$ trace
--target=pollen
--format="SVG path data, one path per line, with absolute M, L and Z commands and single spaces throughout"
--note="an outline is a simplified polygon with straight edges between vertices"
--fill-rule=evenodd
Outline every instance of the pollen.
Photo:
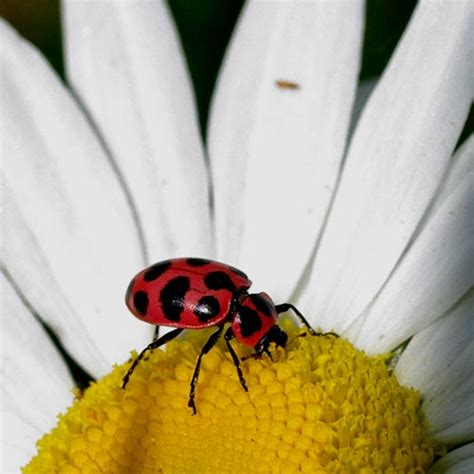
M 191 379 L 197 357 L 210 332 L 189 330 L 186 337 L 169 343 L 164 350 L 155 350 L 137 366 L 125 390 L 121 388 L 122 379 L 131 362 L 115 366 L 111 373 L 89 387 L 58 420 L 57 426 L 37 442 L 37 454 L 22 471 L 26 474 L 56 473 L 65 474 L 94 473 L 234 473 L 243 472 L 280 473 L 425 472 L 441 449 L 428 435 L 428 426 L 420 409 L 421 395 L 413 389 L 402 387 L 387 367 L 387 355 L 370 357 L 357 350 L 346 340 L 329 335 L 315 337 L 286 321 L 283 326 L 290 336 L 286 349 L 271 347 L 271 359 L 267 354 L 259 359 L 249 358 L 240 363 L 249 391 L 243 391 L 226 345 L 220 342 L 204 357 L 196 392 L 197 415 L 187 406 Z M 249 356 L 249 350 L 232 342 L 240 357 Z

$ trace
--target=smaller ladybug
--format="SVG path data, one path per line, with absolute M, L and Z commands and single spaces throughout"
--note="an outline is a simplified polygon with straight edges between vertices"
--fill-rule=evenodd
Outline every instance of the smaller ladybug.
M 223 333 L 225 323 L 231 323 L 223 336 L 235 366 L 240 383 L 246 392 L 248 389 L 240 367 L 240 360 L 229 342 L 234 338 L 243 344 L 255 349 L 254 357 L 260 357 L 264 352 L 270 355 L 269 346 L 272 342 L 284 348 L 289 337 L 277 324 L 278 315 L 292 309 L 312 335 L 319 335 L 311 327 L 302 314 L 291 304 L 287 303 L 276 305 L 266 293 L 250 294 L 246 291 L 252 285 L 246 274 L 230 265 L 200 258 L 178 258 L 159 262 L 139 272 L 129 284 L 126 294 L 126 304 L 132 314 L 141 320 L 157 326 L 154 339 L 136 358 L 124 377 L 122 387 L 125 388 L 134 370 L 147 351 L 155 349 L 172 340 L 185 329 L 199 329 L 216 326 L 217 330 L 210 336 L 199 354 L 191 381 L 188 405 L 196 415 L 195 390 L 203 356 L 211 350 Z M 177 328 L 158 338 L 158 329 L 160 325 Z

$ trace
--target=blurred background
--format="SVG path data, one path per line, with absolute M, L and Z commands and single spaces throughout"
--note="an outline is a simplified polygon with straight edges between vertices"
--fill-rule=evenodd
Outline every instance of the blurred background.
M 220 64 L 235 23 L 244 3 L 244 0 L 170 0 L 168 4 L 175 19 L 193 82 L 198 106 L 201 128 L 204 136 L 210 99 Z M 416 0 L 367 0 L 366 5 L 366 28 L 365 32 L 361 79 L 369 79 L 380 75 L 388 61 L 416 5 Z M 61 35 L 60 12 L 60 0 L 1 0 L 0 5 L 0 15 L 5 18 L 26 38 L 37 46 L 48 59 L 60 76 L 64 78 Z

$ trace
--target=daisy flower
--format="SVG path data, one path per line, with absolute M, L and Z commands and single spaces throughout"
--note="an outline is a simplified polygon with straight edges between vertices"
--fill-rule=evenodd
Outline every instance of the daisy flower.
M 383 75 L 368 94 L 357 88 L 365 10 L 362 2 L 248 2 L 239 20 L 214 93 L 206 147 L 201 143 L 191 87 L 175 29 L 165 2 L 83 2 L 63 1 L 64 44 L 68 83 L 63 85 L 39 53 L 5 23 L 1 22 L 3 209 L 2 287 L 3 291 L 2 472 L 62 472 L 424 472 L 472 472 L 474 468 L 474 342 L 472 272 L 474 267 L 472 187 L 474 137 L 458 143 L 473 97 L 473 6 L 471 1 L 444 2 L 420 1 Z M 277 302 L 291 301 L 321 331 L 335 331 L 341 338 L 303 336 L 289 320 L 282 323 L 291 337 L 287 348 L 274 348 L 273 357 L 241 362 L 250 390 L 242 391 L 225 345 L 215 347 L 205 358 L 197 395 L 199 414 L 192 417 L 186 405 L 190 374 L 205 336 L 200 330 L 159 350 L 139 365 L 126 391 L 119 388 L 132 349 L 145 347 L 151 336 L 149 329 L 129 316 L 122 295 L 132 275 L 149 263 L 178 256 L 210 257 L 244 269 L 254 282 L 253 291 L 267 290 Z M 97 380 L 84 393 L 72 392 L 75 382 L 51 335 L 56 337 L 64 352 Z

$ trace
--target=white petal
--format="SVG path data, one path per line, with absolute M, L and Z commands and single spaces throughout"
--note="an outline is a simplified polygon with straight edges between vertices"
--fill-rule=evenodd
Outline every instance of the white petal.
M 43 329 L 25 306 L 2 273 L 0 277 L 2 292 L 2 443 L 2 451 L 1 472 L 15 472 L 35 454 L 35 442 L 56 424 L 56 416 L 72 402 L 72 389 L 74 385 L 67 368 Z
M 26 222 L 30 236 L 41 253 L 37 258 L 48 261 L 50 276 L 46 275 L 46 281 L 54 279 L 64 298 L 82 319 L 108 364 L 125 359 L 131 349 L 144 343 L 147 330 L 129 315 L 123 302 L 124 293 L 130 278 L 142 264 L 141 251 L 133 217 L 123 191 L 111 165 L 77 106 L 41 57 L 2 21 L 0 25 L 2 52 L 2 120 L 4 169 L 5 180 L 20 213 L 19 222 Z M 48 307 L 52 308 L 57 297 L 53 292 L 38 293 L 33 286 L 44 277 L 40 265 L 29 267 L 28 248 L 19 259 L 7 247 L 4 252 L 6 264 L 14 279 L 33 306 L 39 306 L 38 297 L 48 301 Z M 55 327 L 61 327 L 66 323 L 57 312 L 46 310 L 45 318 L 56 318 Z
M 313 314 L 323 329 L 343 332 L 372 300 L 393 270 L 435 193 L 465 121 L 473 95 L 472 66 L 472 2 L 420 2 L 396 52 L 365 108 L 353 138 L 334 203 L 301 305 L 307 314 Z
M 472 290 L 448 313 L 412 338 L 397 364 L 396 373 L 401 382 L 405 385 L 414 386 L 423 393 L 436 393 L 445 386 L 444 377 L 450 374 L 449 368 L 453 366 L 473 338 L 474 327 L 471 323 L 474 312 L 474 294 Z
M 474 375 L 471 368 L 471 378 L 463 381 L 457 385 L 451 385 L 442 397 L 436 397 L 430 402 L 424 403 L 424 413 L 428 419 L 433 432 L 433 436 L 438 440 L 448 445 L 456 445 L 474 438 Z M 471 366 L 474 359 L 474 344 L 471 345 L 464 359 L 463 369 L 467 372 Z
M 55 279 L 54 274 L 48 261 L 33 233 L 28 226 L 19 208 L 14 201 L 9 187 L 4 185 L 2 195 L 2 217 L 4 245 L 4 263 L 12 273 L 16 284 L 20 286 L 28 297 L 29 302 L 44 321 L 50 326 L 73 357 L 96 376 L 105 373 L 110 365 L 101 353 L 101 340 L 94 336 L 92 327 L 87 327 L 62 292 L 61 287 Z
M 470 443 L 450 452 L 434 464 L 429 470 L 429 474 L 472 474 L 474 471 L 474 443 Z
M 474 134 L 471 134 L 464 142 L 455 153 L 452 160 L 451 166 L 445 180 L 442 184 L 439 193 L 441 195 L 452 192 L 458 186 L 460 182 L 464 180 L 466 175 L 474 171 Z M 437 198 L 435 205 L 435 207 L 443 203 L 443 199 Z
M 113 155 L 134 200 L 145 235 L 149 258 L 154 261 L 173 256 L 193 255 L 200 256 L 209 255 L 212 236 L 209 211 L 207 175 L 189 78 L 185 69 L 184 60 L 166 3 L 162 1 L 106 2 L 100 1 L 82 2 L 63 0 L 66 63 L 69 80 L 89 112 Z
M 474 314 L 474 291 L 471 291 L 447 314 L 413 337 L 397 364 L 396 374 L 403 385 L 416 387 L 424 396 L 423 408 L 436 438 L 450 444 L 464 441 L 474 435 L 474 374 L 472 370 L 472 360 L 474 360 L 474 326 L 471 321 Z
M 218 255 L 244 268 L 256 284 L 269 289 L 276 298 L 288 298 L 307 263 L 319 234 L 335 184 L 344 149 L 357 82 L 363 14 L 363 2 L 323 2 L 251 2 L 243 13 L 224 66 L 212 111 L 209 136 L 210 157 L 215 185 L 216 220 Z M 297 88 L 279 87 L 276 81 L 286 81 L 297 84 Z
M 349 331 L 349 337 L 361 348 L 371 353 L 385 352 L 397 346 L 447 311 L 474 284 L 474 181 L 474 170 L 468 172 L 467 162 L 474 167 L 474 140 L 471 140 L 469 150 L 465 146 L 463 154 L 457 162 L 450 177 L 421 230 L 395 270 L 384 289 L 361 319 L 365 319 L 356 338 L 354 331 Z M 461 175 L 459 169 L 463 170 L 465 174 Z
M 351 122 L 350 131 L 351 136 L 355 128 L 365 106 L 368 100 L 378 84 L 379 78 L 374 79 L 368 79 L 361 82 L 359 84 L 353 108 Z

